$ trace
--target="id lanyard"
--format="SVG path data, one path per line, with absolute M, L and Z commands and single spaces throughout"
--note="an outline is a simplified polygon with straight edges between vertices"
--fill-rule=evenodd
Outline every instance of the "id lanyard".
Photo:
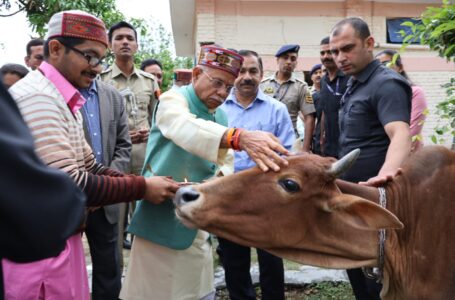
M 338 77 L 336 83 L 335 92 L 332 88 L 329 83 L 327 83 L 327 87 L 331 93 L 335 96 L 343 96 L 341 95 L 343 94 L 339 93 L 339 79 Z
M 358 81 L 356 80 L 352 80 L 352 77 L 351 80 L 350 85 L 348 82 L 348 86 L 345 92 L 342 96 L 340 100 L 340 107 L 338 112 L 339 120 L 338 124 L 339 126 L 339 132 L 341 133 L 344 126 L 344 124 L 343 119 L 344 121 L 343 115 L 345 112 L 345 108 L 346 99 L 347 95 L 348 97 L 352 94 L 354 90 L 357 86 Z

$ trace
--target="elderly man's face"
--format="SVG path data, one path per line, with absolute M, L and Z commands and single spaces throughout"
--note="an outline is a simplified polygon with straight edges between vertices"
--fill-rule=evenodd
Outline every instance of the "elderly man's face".
M 96 41 L 86 40 L 81 44 L 75 46 L 71 49 L 56 40 L 52 40 L 49 44 L 50 52 L 50 61 L 73 86 L 77 88 L 88 88 L 96 77 L 102 70 L 101 63 L 94 67 L 89 64 L 88 60 L 92 57 L 99 59 L 103 59 L 107 49 L 107 47 L 101 43 Z
M 25 58 L 25 62 L 27 66 L 33 70 L 35 70 L 39 67 L 42 62 L 44 57 L 43 52 L 44 54 L 44 48 L 41 44 L 37 46 L 33 46 L 30 48 L 31 52 L 31 54 L 26 56 Z
M 233 86 L 235 79 L 234 75 L 225 71 L 207 67 L 199 67 L 199 66 L 193 69 L 193 84 L 195 91 L 197 95 L 206 106 L 210 109 L 214 109 L 221 105 L 226 99 L 229 94 L 230 90 Z
M 372 54 L 374 46 L 374 40 L 371 36 L 365 39 L 360 38 L 351 25 L 346 24 L 339 28 L 337 35 L 331 35 L 330 40 L 330 49 L 334 60 L 340 70 L 347 75 L 354 75 L 358 74 L 374 59 Z

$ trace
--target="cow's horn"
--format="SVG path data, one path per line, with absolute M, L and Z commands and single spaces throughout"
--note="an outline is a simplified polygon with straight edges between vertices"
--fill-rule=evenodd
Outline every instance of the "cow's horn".
M 358 157 L 360 153 L 360 148 L 359 150 L 358 148 L 353 150 L 337 161 L 337 162 L 333 163 L 328 171 L 329 174 L 334 176 L 337 177 L 346 171 L 351 167 Z

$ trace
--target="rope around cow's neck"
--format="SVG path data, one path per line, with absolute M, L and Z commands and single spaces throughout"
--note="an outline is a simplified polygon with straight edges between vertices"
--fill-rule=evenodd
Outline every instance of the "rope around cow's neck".
M 375 279 L 378 283 L 382 281 L 383 277 L 384 262 L 385 256 L 385 252 L 384 247 L 385 243 L 386 235 L 385 229 L 380 229 L 379 232 L 378 255 L 379 255 L 378 260 L 378 267 L 376 268 L 366 267 L 361 269 L 366 277 L 371 279 Z M 387 201 L 385 189 L 382 187 L 378 187 L 379 197 L 379 203 L 382 208 L 386 209 L 386 205 Z

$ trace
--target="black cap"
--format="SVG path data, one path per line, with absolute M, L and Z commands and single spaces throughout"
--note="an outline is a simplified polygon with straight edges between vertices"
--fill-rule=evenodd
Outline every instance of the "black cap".
M 275 57 L 279 57 L 284 54 L 289 52 L 298 53 L 300 46 L 295 44 L 287 44 L 289 45 L 284 45 L 279 49 L 275 55 Z

